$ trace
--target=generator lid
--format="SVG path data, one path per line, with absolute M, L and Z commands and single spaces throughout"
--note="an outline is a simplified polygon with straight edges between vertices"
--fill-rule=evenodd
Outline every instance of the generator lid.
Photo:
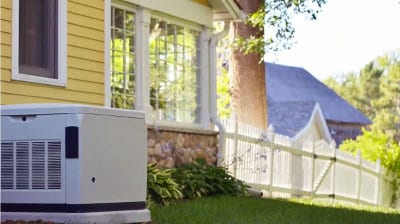
M 140 118 L 144 119 L 145 117 L 144 112 L 136 110 L 131 110 L 111 108 L 102 107 L 76 104 L 17 104 L 13 105 L 1 105 L 1 116 L 26 115 L 40 115 L 63 114 L 93 114 L 113 116 L 126 117 Z

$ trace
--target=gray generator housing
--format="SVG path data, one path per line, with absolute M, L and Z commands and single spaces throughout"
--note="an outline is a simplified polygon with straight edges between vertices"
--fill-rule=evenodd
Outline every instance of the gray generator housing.
M 118 213 L 119 223 L 124 222 L 149 221 L 151 216 L 145 206 L 146 197 L 147 129 L 143 112 L 88 106 L 64 104 L 26 104 L 1 106 L 1 201 L 2 219 L 18 218 L 29 219 L 42 218 L 53 219 L 47 221 L 109 223 L 109 218 Z M 103 214 L 97 214 L 94 219 L 87 219 L 94 212 Z M 33 218 L 26 214 L 33 214 Z

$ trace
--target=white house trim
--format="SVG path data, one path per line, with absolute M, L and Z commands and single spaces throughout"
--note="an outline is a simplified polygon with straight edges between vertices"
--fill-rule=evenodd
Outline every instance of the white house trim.
M 323 138 L 326 142 L 330 143 L 332 140 L 328 127 L 321 108 L 318 102 L 317 102 L 314 107 L 312 114 L 306 126 L 297 133 L 293 138 L 294 140 L 298 140 L 306 131 L 310 129 L 313 123 L 316 122 L 317 126 L 321 132 Z
M 104 0 L 104 101 L 104 106 L 107 107 L 111 107 L 111 79 L 110 60 L 110 52 L 111 30 L 111 0 Z
M 205 26 L 212 27 L 213 19 L 213 13 L 211 8 L 192 1 L 184 0 L 128 0 L 126 1 L 148 9 L 155 11 L 161 12 L 167 14 L 172 15 L 179 18 L 184 18 L 189 21 Z
M 135 23 L 136 29 L 135 46 L 136 52 L 136 61 L 135 59 L 136 67 L 136 96 L 135 109 L 141 110 L 145 111 L 146 117 L 146 123 L 153 123 L 153 110 L 150 104 L 150 76 L 149 47 L 150 25 L 151 15 L 149 10 L 143 8 L 139 8 L 136 12 L 136 19 Z
M 211 32 L 210 32 L 209 28 L 204 28 L 200 36 L 200 61 L 199 65 L 200 69 L 200 85 L 201 85 L 199 94 L 200 96 L 199 105 L 200 103 L 200 122 L 204 128 L 210 127 L 211 116 L 210 111 L 211 111 L 210 98 L 211 93 L 210 84 L 210 78 L 209 59 L 210 55 L 209 51 L 209 44 L 211 36 Z
M 21 81 L 37 83 L 59 86 L 66 86 L 67 82 L 67 19 L 67 0 L 58 0 L 58 35 L 57 58 L 58 56 L 57 69 L 57 79 L 42 77 L 20 73 L 19 70 L 19 0 L 13 0 L 12 5 L 13 10 L 12 11 L 12 79 Z

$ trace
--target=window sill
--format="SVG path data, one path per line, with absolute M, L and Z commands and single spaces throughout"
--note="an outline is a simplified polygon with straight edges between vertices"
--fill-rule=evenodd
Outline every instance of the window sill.
M 14 80 L 26 82 L 42 84 L 51 85 L 55 86 L 66 87 L 66 80 L 60 79 L 55 79 L 42 77 L 31 75 L 23 74 L 17 73 L 19 74 L 13 74 L 12 76 L 12 80 Z
M 148 129 L 152 129 L 160 131 L 168 131 L 172 132 L 189 133 L 193 134 L 212 135 L 218 135 L 219 132 L 213 129 L 212 127 L 208 128 L 203 128 L 201 125 L 197 124 L 190 124 L 174 123 L 170 122 L 172 123 L 149 124 L 147 126 Z

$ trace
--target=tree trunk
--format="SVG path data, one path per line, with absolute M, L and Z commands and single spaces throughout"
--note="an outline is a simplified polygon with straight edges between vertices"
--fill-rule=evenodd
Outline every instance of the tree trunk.
M 263 61 L 260 63 L 261 55 L 253 53 L 245 55 L 237 50 L 234 50 L 230 61 L 229 71 L 231 79 L 232 106 L 233 110 L 236 114 L 239 121 L 240 122 L 254 126 L 263 129 L 267 129 L 267 103 L 265 77 L 265 70 Z M 231 23 L 230 36 L 231 39 L 241 36 L 245 38 L 250 37 L 248 36 L 262 37 L 264 34 L 257 29 L 240 22 L 235 23 Z M 260 0 L 239 0 L 238 3 L 246 14 L 249 14 L 256 11 L 259 7 L 261 2 Z

